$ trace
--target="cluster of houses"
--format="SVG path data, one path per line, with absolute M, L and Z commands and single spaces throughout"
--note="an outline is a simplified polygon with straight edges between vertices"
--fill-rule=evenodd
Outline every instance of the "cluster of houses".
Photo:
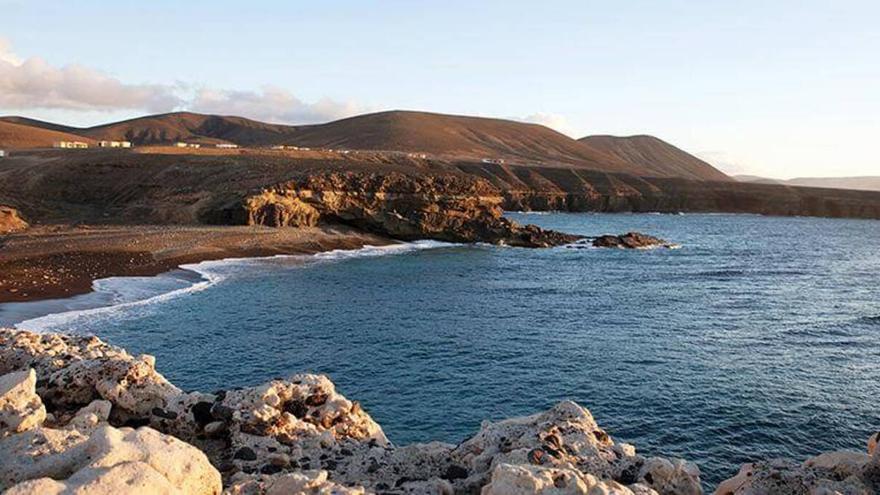
M 481 163 L 494 164 L 498 164 L 500 165 L 505 163 L 504 159 L 483 158 L 481 161 L 483 162 Z
M 53 148 L 74 149 L 85 149 L 89 147 L 88 143 L 84 142 L 76 141 L 57 141 L 53 143 Z
M 276 150 L 291 150 L 308 151 L 312 150 L 310 149 L 312 148 L 287 145 L 274 145 L 270 148 Z
M 87 142 L 75 141 L 57 141 L 53 143 L 53 148 L 72 149 L 84 149 L 89 148 L 89 144 Z M 131 148 L 133 144 L 129 141 L 112 141 L 102 140 L 96 142 L 96 146 L 100 148 Z

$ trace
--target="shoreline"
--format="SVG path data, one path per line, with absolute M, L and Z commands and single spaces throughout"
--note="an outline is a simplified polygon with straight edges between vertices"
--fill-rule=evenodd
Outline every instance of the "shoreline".
M 3 237 L 0 246 L 0 303 L 17 303 L 61 299 L 93 292 L 95 280 L 117 277 L 156 276 L 180 269 L 183 265 L 234 258 L 254 258 L 281 255 L 306 255 L 341 249 L 356 249 L 369 245 L 380 246 L 394 244 L 399 241 L 344 226 L 327 226 L 300 228 L 217 226 L 160 226 L 156 225 L 74 226 L 57 225 L 36 227 Z

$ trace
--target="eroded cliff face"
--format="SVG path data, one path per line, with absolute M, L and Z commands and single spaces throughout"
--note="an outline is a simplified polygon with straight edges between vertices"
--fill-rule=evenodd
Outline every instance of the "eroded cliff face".
M 7 206 L 0 205 L 0 235 L 16 232 L 27 229 L 29 225 L 21 216 L 19 212 L 15 209 Z
M 502 216 L 503 199 L 498 190 L 482 180 L 453 175 L 430 175 L 415 177 L 397 173 L 379 174 L 342 172 L 318 174 L 283 183 L 225 203 L 204 212 L 202 218 L 209 223 L 281 226 L 313 226 L 321 222 L 346 224 L 403 240 L 432 239 L 454 242 L 484 242 L 529 247 L 545 247 L 569 243 L 578 240 L 578 236 L 543 230 L 535 226 L 522 226 Z

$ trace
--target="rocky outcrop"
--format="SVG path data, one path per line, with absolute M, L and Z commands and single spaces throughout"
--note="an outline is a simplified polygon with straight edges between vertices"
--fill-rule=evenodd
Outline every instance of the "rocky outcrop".
M 804 494 L 872 494 L 880 492 L 880 449 L 875 449 L 880 432 L 869 437 L 867 452 L 845 451 L 826 452 L 801 463 L 785 459 L 779 459 L 744 464 L 737 475 L 721 483 L 715 491 L 715 495 Z
M 298 375 L 257 386 L 208 394 L 180 391 L 156 372 L 150 356 L 133 356 L 94 337 L 40 335 L 18 330 L 0 330 L 0 373 L 13 373 L 10 398 L 0 398 L 0 404 L 13 403 L 21 418 L 37 415 L 35 419 L 9 422 L 22 425 L 1 442 L 4 487 L 15 486 L 16 493 L 74 493 L 87 484 L 111 493 L 122 482 L 173 493 L 172 486 L 193 493 L 207 493 L 216 488 L 211 472 L 223 477 L 228 494 L 318 493 L 570 493 L 701 494 L 698 468 L 684 461 L 640 456 L 631 445 L 614 442 L 584 407 L 566 401 L 541 414 L 484 424 L 477 434 L 458 445 L 433 442 L 397 447 L 389 443 L 381 429 L 357 403 L 344 398 L 324 375 Z M 35 400 L 46 400 L 46 425 L 36 426 L 40 417 Z M 217 470 L 203 469 L 204 455 Z
M 670 248 L 676 246 L 662 239 L 637 232 L 630 232 L 622 235 L 603 235 L 596 238 L 591 241 L 592 246 L 597 247 L 617 248 L 626 249 L 647 249 L 661 247 Z
M 210 223 L 222 223 L 279 226 L 312 226 L 320 222 L 347 224 L 402 240 L 433 239 L 454 242 L 482 242 L 530 247 L 544 247 L 570 243 L 580 237 L 541 229 L 533 225 L 522 226 L 502 216 L 500 192 L 483 180 L 452 174 L 413 176 L 393 172 L 384 174 L 341 172 L 311 175 L 259 191 L 240 200 L 236 199 L 203 212 L 202 219 Z
M 12 207 L 0 205 L 0 235 L 16 232 L 27 229 L 29 226 L 27 222 L 23 219 L 18 211 Z
M 0 490 L 16 495 L 75 494 L 157 493 L 218 495 L 222 488 L 220 475 L 201 451 L 173 437 L 149 428 L 116 428 L 107 424 L 112 404 L 106 401 L 95 401 L 80 410 L 65 422 L 60 422 L 53 416 L 48 416 L 36 390 L 36 376 L 33 368 L 0 376 L 0 406 L 2 410 L 3 436 L 0 440 Z
M 46 417 L 46 410 L 35 391 L 36 375 L 33 369 L 28 369 L 7 374 L 0 377 L 0 438 L 32 429 L 43 422 Z

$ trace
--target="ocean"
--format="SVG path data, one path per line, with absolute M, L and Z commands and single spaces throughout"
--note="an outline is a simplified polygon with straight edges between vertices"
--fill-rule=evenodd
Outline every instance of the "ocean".
M 680 244 L 682 248 L 635 251 L 568 247 L 533 249 L 421 242 L 316 255 L 205 262 L 157 277 L 112 278 L 96 282 L 97 292 L 60 301 L 0 305 L 0 322 L 37 330 L 93 333 L 134 353 L 154 354 L 159 371 L 182 389 L 209 390 L 254 384 L 299 372 L 327 373 L 346 397 L 360 401 L 396 444 L 437 440 L 456 443 L 477 431 L 481 421 L 535 413 L 568 398 L 586 406 L 615 440 L 634 444 L 644 454 L 682 457 L 697 463 L 708 487 L 736 473 L 741 462 L 778 457 L 803 458 L 832 449 L 864 450 L 866 438 L 880 428 L 880 285 L 880 221 L 721 215 L 510 213 L 516 221 L 586 235 L 640 231 Z

